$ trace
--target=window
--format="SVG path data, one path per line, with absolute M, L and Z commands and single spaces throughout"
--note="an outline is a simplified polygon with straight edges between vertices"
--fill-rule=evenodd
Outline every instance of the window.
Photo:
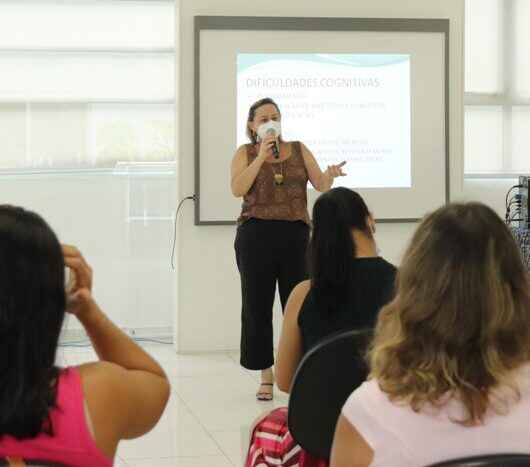
M 175 160 L 175 39 L 174 35 L 175 23 L 174 2 L 159 0 L 87 0 L 70 2 L 47 0 L 3 0 L 0 4 L 0 138 L 0 171 L 113 168 L 128 163 L 152 163 L 171 162 Z
M 465 85 L 465 172 L 469 175 L 516 175 L 530 172 L 530 56 L 527 51 L 530 40 L 530 0 L 466 0 L 466 36 L 465 59 L 466 66 Z

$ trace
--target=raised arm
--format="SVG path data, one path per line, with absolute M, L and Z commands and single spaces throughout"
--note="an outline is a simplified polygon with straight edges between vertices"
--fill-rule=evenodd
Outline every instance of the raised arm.
M 77 367 L 81 379 L 90 421 L 89 427 L 99 448 L 109 457 L 113 457 L 118 443 L 122 439 L 131 439 L 142 435 L 154 427 L 160 418 L 170 396 L 170 386 L 166 375 L 162 368 L 147 352 L 131 339 L 109 319 L 99 307 L 92 296 L 92 270 L 77 248 L 64 245 L 63 249 L 65 264 L 72 272 L 72 279 L 67 288 L 68 304 L 68 311 L 77 317 L 85 329 L 100 360 Z
M 335 433 L 332 450 L 330 463 L 330 467 L 367 467 L 372 463 L 374 456 L 374 452 L 364 439 L 342 414 L 338 421 Z
M 277 384 L 280 390 L 284 392 L 289 393 L 295 373 L 302 358 L 303 353 L 301 333 L 298 324 L 298 318 L 301 308 L 310 289 L 310 281 L 308 280 L 300 283 L 293 289 L 286 305 L 275 370 Z
M 231 188 L 232 192 L 235 197 L 242 197 L 246 195 L 252 186 L 262 166 L 266 159 L 271 153 L 272 147 L 275 142 L 275 136 L 268 136 L 262 141 L 258 155 L 254 161 L 249 166 L 247 159 L 246 147 L 242 146 L 237 150 L 232 161 L 231 168 Z
M 341 164 L 328 166 L 327 171 L 322 172 L 314 156 L 308 148 L 301 142 L 302 153 L 310 182 L 315 189 L 320 192 L 325 192 L 331 189 L 334 179 L 337 177 L 346 175 L 342 172 L 342 168 L 347 162 L 342 162 Z

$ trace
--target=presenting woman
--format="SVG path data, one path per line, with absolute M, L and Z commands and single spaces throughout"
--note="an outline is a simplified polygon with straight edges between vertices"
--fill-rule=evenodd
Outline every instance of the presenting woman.
M 231 169 L 231 189 L 235 197 L 243 197 L 242 211 L 239 218 L 235 245 L 237 266 L 241 275 L 242 305 L 241 365 L 250 370 L 261 370 L 261 384 L 256 396 L 259 401 L 272 401 L 274 380 L 272 369 L 274 363 L 272 313 L 277 281 L 283 310 L 293 288 L 306 278 L 306 249 L 309 236 L 309 217 L 307 207 L 307 181 L 319 192 L 327 192 L 332 186 L 334 178 L 346 175 L 341 171 L 345 163 L 329 166 L 325 172 L 321 171 L 313 155 L 301 142 L 286 142 L 281 137 L 281 116 L 279 108 L 272 99 L 265 98 L 252 105 L 248 113 L 247 134 L 252 143 L 239 147 L 233 159 Z

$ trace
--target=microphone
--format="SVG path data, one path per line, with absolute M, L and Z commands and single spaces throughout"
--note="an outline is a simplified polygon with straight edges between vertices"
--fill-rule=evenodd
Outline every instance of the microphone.
M 279 152 L 278 142 L 276 140 L 272 148 L 272 152 L 275 159 L 278 159 L 280 155 Z M 276 136 L 276 132 L 274 128 L 270 128 L 266 131 L 266 135 L 269 135 Z

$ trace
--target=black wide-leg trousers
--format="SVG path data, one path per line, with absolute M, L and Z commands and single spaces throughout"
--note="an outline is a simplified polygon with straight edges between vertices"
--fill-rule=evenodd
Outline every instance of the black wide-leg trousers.
M 309 226 L 303 222 L 250 219 L 238 227 L 235 243 L 236 260 L 241 279 L 242 304 L 241 365 L 249 370 L 260 370 L 272 367 L 274 363 L 273 346 L 273 307 L 277 282 L 279 287 L 279 293 L 283 311 L 293 287 L 307 278 L 306 265 L 306 253 L 309 236 Z

